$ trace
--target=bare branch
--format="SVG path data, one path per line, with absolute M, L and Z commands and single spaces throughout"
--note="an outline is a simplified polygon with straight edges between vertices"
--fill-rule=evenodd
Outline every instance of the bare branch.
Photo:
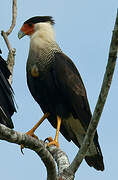
M 35 151 L 40 157 L 41 159 L 44 163 L 46 167 L 47 171 L 47 180 L 52 180 L 52 179 L 56 180 L 57 175 L 56 172 L 56 167 L 55 162 L 52 156 L 49 151 L 45 148 L 45 143 L 42 141 L 41 141 L 43 145 L 43 146 L 41 149 L 40 147 L 36 150 Z
M 16 50 L 14 49 L 12 49 L 11 45 L 8 39 L 8 35 L 11 33 L 14 28 L 16 23 L 17 9 L 17 0 L 13 0 L 12 9 L 12 23 L 8 31 L 7 32 L 1 31 L 1 35 L 2 35 L 5 41 L 7 47 L 9 51 L 7 63 L 8 65 L 8 67 L 11 73 L 11 75 L 9 79 L 9 83 L 12 84 L 13 71 L 15 59 L 15 54 Z
M 12 130 L 1 124 L 0 125 L 0 138 L 1 140 L 5 140 L 12 143 L 19 144 L 17 145 L 23 144 L 25 148 L 26 148 L 30 149 L 34 151 L 38 154 L 45 165 L 45 166 L 47 170 L 47 180 L 59 180 L 60 178 L 63 180 L 73 180 L 74 178 L 74 174 L 73 176 L 71 172 L 64 171 L 64 169 L 68 168 L 68 167 L 70 164 L 67 156 L 62 150 L 55 147 L 56 146 L 50 146 L 49 148 L 45 148 L 48 146 L 43 141 L 39 140 L 38 140 L 23 133 Z M 57 162 L 58 170 L 58 175 L 57 177 L 56 168 L 55 162 L 56 161 Z M 54 160 L 55 159 L 55 161 Z
M 16 50 L 14 47 L 14 50 L 13 48 L 11 52 L 10 50 L 8 56 L 7 60 L 7 64 L 9 71 L 10 69 L 11 74 L 9 78 L 9 83 L 12 84 L 13 71 L 15 62 L 15 54 Z
M 17 11 L 17 0 L 13 0 L 12 11 L 12 23 L 9 29 L 6 33 L 7 36 L 11 33 L 14 28 L 16 23 Z
M 1 31 L 1 35 L 2 35 L 5 41 L 7 47 L 9 51 L 9 52 L 13 50 L 12 49 L 9 41 L 8 38 L 7 34 L 3 31 Z
M 98 123 L 105 104 L 106 100 L 111 84 L 114 71 L 117 57 L 118 45 L 118 13 L 117 11 L 117 15 L 115 24 L 113 32 L 112 39 L 110 47 L 109 55 L 108 59 L 108 63 L 106 68 L 106 72 L 105 73 L 103 82 L 100 94 L 96 105 L 94 113 L 89 126 L 85 137 L 82 145 L 80 149 L 75 158 L 68 169 L 68 170 L 73 172 L 74 173 L 76 172 L 82 161 L 85 156 L 88 149 L 94 136 Z
M 9 71 L 10 69 L 11 74 L 9 78 L 9 83 L 12 84 L 13 71 L 15 60 L 15 52 L 16 52 L 15 48 L 13 49 L 12 49 L 9 41 L 8 38 L 7 34 L 3 31 L 1 31 L 1 35 L 2 35 L 4 39 L 6 44 L 9 51 L 7 60 L 7 64 Z
M 7 32 L 1 31 L 1 35 L 2 35 L 4 39 L 6 44 L 9 51 L 13 51 L 12 50 L 10 43 L 8 39 L 8 35 L 11 33 L 14 28 L 16 23 L 17 11 L 17 0 L 13 0 L 12 9 L 12 23 L 8 31 Z
M 12 84 L 13 71 L 15 60 L 15 54 L 16 50 L 14 49 L 12 49 L 12 48 L 8 39 L 8 38 L 7 34 L 3 31 L 1 31 L 1 35 L 2 35 L 5 41 L 7 47 L 9 51 L 9 52 L 7 60 L 8 69 L 10 70 L 11 74 L 9 78 L 9 83 Z
M 64 153 L 61 149 L 54 147 L 56 146 L 50 146 L 48 149 L 52 155 L 55 160 L 57 164 L 58 170 L 58 175 L 57 179 L 61 179 L 60 178 L 63 180 L 68 180 L 69 177 L 69 180 L 73 180 L 74 178 L 74 174 L 73 174 L 70 172 L 64 171 L 65 169 L 69 167 L 70 163 L 69 164 L 69 160 L 65 152 Z
M 39 140 L 38 140 L 27 135 L 23 133 L 18 132 L 8 128 L 5 126 L 1 124 L 0 125 L 0 139 L 5 140 L 12 143 L 19 144 L 19 145 L 22 144 L 27 148 L 28 148 L 35 151 L 40 157 L 45 165 L 47 169 L 47 172 L 48 180 L 53 180 L 51 179 L 55 180 L 56 178 L 56 168 L 54 160 L 52 156 L 48 150 L 46 149 L 45 144 L 43 141 Z

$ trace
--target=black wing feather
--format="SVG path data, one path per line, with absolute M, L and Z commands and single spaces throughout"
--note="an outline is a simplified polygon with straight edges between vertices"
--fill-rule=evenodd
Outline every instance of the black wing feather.
M 67 106 L 70 106 L 71 108 L 71 112 L 73 116 L 75 119 L 79 119 L 86 132 L 92 116 L 90 109 L 90 108 L 87 97 L 86 90 L 84 86 L 83 82 L 79 73 L 76 67 L 69 57 L 62 53 L 55 53 L 55 61 L 53 67 L 53 76 L 54 76 L 56 80 L 55 81 L 57 87 L 62 94 L 62 97 L 65 98 L 66 103 L 67 101 Z M 97 130 L 94 137 L 94 141 L 97 145 L 98 143 L 98 137 Z
M 8 79 L 11 73 L 10 72 L 7 67 L 6 61 L 0 56 L 0 123 L 5 125 L 10 128 L 11 128 L 15 127 L 13 125 L 13 121 L 12 123 L 11 117 L 16 110 L 14 103 L 13 96 L 13 90 L 8 81 Z
M 55 56 L 55 61 L 53 66 L 53 70 L 56 81 L 57 86 L 63 95 L 63 97 L 65 97 L 67 101 L 70 105 L 72 109 L 72 113 L 75 118 L 79 118 L 80 121 L 84 128 L 87 129 L 90 122 L 91 117 L 91 113 L 87 98 L 86 91 L 80 75 L 77 69 L 71 60 L 64 54 L 60 53 L 56 53 Z
M 85 88 L 80 75 L 77 69 L 71 60 L 65 54 L 61 53 L 56 53 L 55 56 L 55 60 L 53 68 L 54 73 L 53 73 L 55 77 L 57 86 L 65 98 L 68 103 L 69 106 L 71 106 L 71 111 L 73 115 L 73 117 L 79 119 L 82 125 L 86 132 L 92 116 L 89 105 Z M 96 147 L 97 154 L 94 156 L 90 156 L 92 157 L 86 156 L 85 158 L 86 162 L 91 166 L 95 167 L 98 170 L 104 170 L 104 167 L 103 158 L 100 146 L 99 146 L 97 130 L 94 137 L 94 140 L 93 140 Z M 73 134 L 73 139 L 72 139 L 77 146 L 80 147 L 79 141 L 74 138 L 76 138 Z M 70 129 L 71 136 L 72 138 L 72 133 Z

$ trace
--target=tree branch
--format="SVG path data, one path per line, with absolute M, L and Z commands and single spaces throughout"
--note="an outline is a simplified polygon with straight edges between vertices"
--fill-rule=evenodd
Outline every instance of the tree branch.
M 11 45 L 8 39 L 8 37 L 6 33 L 2 30 L 1 32 L 1 36 L 2 35 L 7 47 L 9 51 L 12 51 Z
M 38 140 L 26 134 L 12 130 L 1 124 L 0 125 L 0 139 L 2 140 L 6 140 L 6 141 L 20 145 L 23 144 L 25 148 L 31 149 L 32 150 L 36 152 L 43 162 L 46 167 L 47 171 L 47 180 L 60 180 L 60 178 L 64 180 L 67 180 L 66 176 L 67 177 L 72 177 L 72 178 L 68 180 L 70 180 L 74 178 L 74 175 L 70 176 L 70 173 L 63 170 L 66 169 L 70 164 L 67 156 L 61 149 L 57 148 L 54 146 L 47 147 L 47 143 L 45 143 L 41 140 Z M 57 177 L 56 168 L 55 162 L 56 161 L 57 163 L 58 171 L 58 175 Z M 55 161 L 54 160 L 55 159 Z
M 11 74 L 9 78 L 9 83 L 12 84 L 13 79 L 12 81 L 13 77 L 13 73 L 15 62 L 15 57 L 16 49 L 14 48 L 13 47 L 12 51 L 9 51 L 7 60 L 7 64 L 9 71 L 10 69 Z
M 8 35 L 12 32 L 14 28 L 16 23 L 17 9 L 17 0 L 13 0 L 12 9 L 12 23 L 8 31 L 6 32 L 5 33 L 2 29 L 1 34 L 3 36 L 4 40 L 9 51 L 8 57 L 7 61 L 8 67 L 11 73 L 11 75 L 9 79 L 9 83 L 12 84 L 13 69 L 14 67 L 15 58 L 15 54 L 16 50 L 14 48 L 12 49 L 11 45 L 8 39 Z
M 73 180 L 74 178 L 74 173 L 72 176 L 72 173 L 65 171 L 64 170 L 69 167 L 70 163 L 69 164 L 69 160 L 65 152 L 64 153 L 61 149 L 54 147 L 56 146 L 52 146 L 48 147 L 49 152 L 51 153 L 57 164 L 58 170 L 58 175 L 57 180 L 68 180 L 68 176 L 69 178 L 69 180 Z
M 95 110 L 93 114 L 93 116 L 90 123 L 85 137 L 82 145 L 80 149 L 75 158 L 68 169 L 68 171 L 75 173 L 80 165 L 85 156 L 88 149 L 92 141 L 98 124 L 100 119 L 101 114 L 103 110 L 106 100 L 111 84 L 114 71 L 117 57 L 118 45 L 118 13 L 117 11 L 117 15 L 115 24 L 112 37 L 112 41 L 111 42 L 109 54 L 107 68 L 106 66 L 106 71 L 104 77 L 102 86 L 98 100 L 96 105 Z
M 8 128 L 5 126 L 1 124 L 0 125 L 0 139 L 5 140 L 9 142 L 14 143 L 19 145 L 23 144 L 25 148 L 28 148 L 36 152 L 40 157 L 45 165 L 47 169 L 47 174 L 48 180 L 53 180 L 51 179 L 55 180 L 56 178 L 56 166 L 53 158 L 49 151 L 46 148 L 46 146 L 44 142 L 40 140 L 38 140 L 23 133 L 18 132 Z
M 16 24 L 17 10 L 17 0 L 13 0 L 12 11 L 12 23 L 9 29 L 6 33 L 7 36 L 12 32 Z

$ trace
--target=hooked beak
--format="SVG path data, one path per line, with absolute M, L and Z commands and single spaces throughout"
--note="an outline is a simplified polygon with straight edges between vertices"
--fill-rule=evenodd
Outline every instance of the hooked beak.
M 25 33 L 20 30 L 18 33 L 18 38 L 20 39 L 26 35 Z

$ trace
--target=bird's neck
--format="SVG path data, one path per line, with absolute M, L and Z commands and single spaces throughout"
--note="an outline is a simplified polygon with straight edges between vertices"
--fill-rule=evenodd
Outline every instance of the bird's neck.
M 47 47 L 48 45 L 48 47 L 52 44 L 56 43 L 55 38 L 54 30 L 53 29 L 51 25 L 50 24 L 46 24 L 41 26 L 40 24 L 40 28 L 36 30 L 36 31 L 31 37 L 30 42 L 30 46 L 34 48 L 34 46 L 37 50 L 37 48 L 39 49 L 43 49 Z
M 30 43 L 30 51 L 32 51 L 37 54 L 39 51 L 40 55 L 40 59 L 41 57 L 41 53 L 43 57 L 44 54 L 45 56 L 45 57 L 49 55 L 51 54 L 49 53 L 54 54 L 56 52 L 60 52 L 61 50 L 57 43 L 56 42 L 54 36 L 50 34 L 51 35 L 47 35 L 47 31 L 46 33 L 43 33 L 43 35 L 40 35 L 40 32 L 36 32 L 31 38 Z
M 29 56 L 30 58 L 28 58 L 28 63 L 34 63 L 38 62 L 40 67 L 40 69 L 44 70 L 45 68 L 50 66 L 50 65 L 54 59 L 54 54 L 57 52 L 61 52 L 61 50 L 55 40 L 54 31 L 51 25 L 45 24 L 39 25 L 36 27 L 37 29 L 35 33 L 30 37 L 30 52 Z M 31 58 L 32 59 L 33 59 L 33 62 L 31 62 Z M 32 55 L 32 58 L 31 57 Z

